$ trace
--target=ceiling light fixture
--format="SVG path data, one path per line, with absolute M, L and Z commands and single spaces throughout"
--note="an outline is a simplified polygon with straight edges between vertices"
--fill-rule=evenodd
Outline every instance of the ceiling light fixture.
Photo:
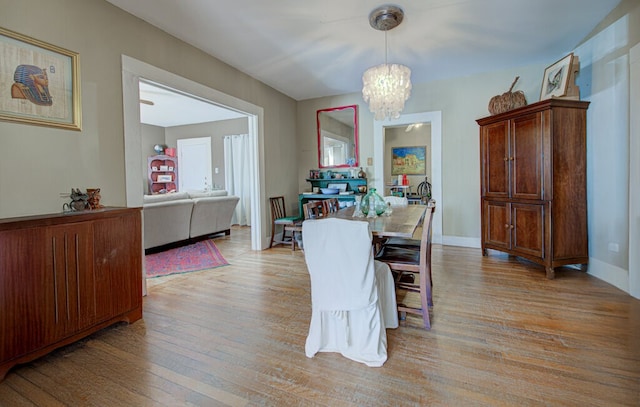
M 387 31 L 396 27 L 403 21 L 404 13 L 402 9 L 393 5 L 383 5 L 373 10 L 369 16 L 370 25 L 376 30 L 385 31 L 385 63 L 367 69 L 363 75 L 363 86 L 362 93 L 365 102 L 369 104 L 369 110 L 373 113 L 376 120 L 382 120 L 386 118 L 398 119 L 404 107 L 405 101 L 409 98 L 412 86 L 410 78 L 411 70 L 407 66 L 398 64 L 387 64 L 388 49 L 387 44 Z
M 420 128 L 425 124 L 420 122 L 421 123 L 414 123 L 410 124 L 406 127 L 405 132 L 409 132 L 415 129 L 416 130 L 420 129 Z

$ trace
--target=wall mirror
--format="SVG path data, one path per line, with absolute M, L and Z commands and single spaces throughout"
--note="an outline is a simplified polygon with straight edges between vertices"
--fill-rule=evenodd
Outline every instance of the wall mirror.
M 358 166 L 358 112 L 357 105 L 346 106 L 317 110 L 317 117 L 318 149 L 318 158 L 319 168 L 334 168 L 354 166 Z

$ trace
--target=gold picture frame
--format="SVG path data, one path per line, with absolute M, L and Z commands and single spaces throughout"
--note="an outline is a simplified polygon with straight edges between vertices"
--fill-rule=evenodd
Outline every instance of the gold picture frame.
M 0 120 L 19 123 L 60 128 L 81 131 L 81 118 L 79 54 L 36 39 L 2 28 L 0 28 Z
M 545 69 L 542 83 L 540 100 L 545 100 L 554 97 L 562 97 L 566 95 L 572 68 L 573 62 L 573 53 L 571 53 L 561 59 Z

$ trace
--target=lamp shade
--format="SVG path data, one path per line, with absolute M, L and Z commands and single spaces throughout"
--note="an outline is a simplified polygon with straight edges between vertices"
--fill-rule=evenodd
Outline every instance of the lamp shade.
M 404 106 L 405 102 L 409 97 L 411 93 L 411 70 L 406 66 L 398 64 L 381 64 L 368 69 L 363 73 L 363 87 L 362 92 L 364 101 L 369 104 L 369 110 L 373 113 L 376 120 L 382 120 L 386 118 L 390 118 L 395 119 L 399 118 Z

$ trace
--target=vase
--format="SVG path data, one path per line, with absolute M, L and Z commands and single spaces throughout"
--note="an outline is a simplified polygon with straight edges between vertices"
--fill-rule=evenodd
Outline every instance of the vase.
M 386 210 L 387 206 L 383 198 L 377 193 L 375 188 L 370 188 L 368 193 L 362 198 L 360 205 L 360 211 L 365 215 L 369 216 L 370 208 L 374 209 L 375 214 L 372 213 L 372 216 L 379 216 L 383 214 Z

